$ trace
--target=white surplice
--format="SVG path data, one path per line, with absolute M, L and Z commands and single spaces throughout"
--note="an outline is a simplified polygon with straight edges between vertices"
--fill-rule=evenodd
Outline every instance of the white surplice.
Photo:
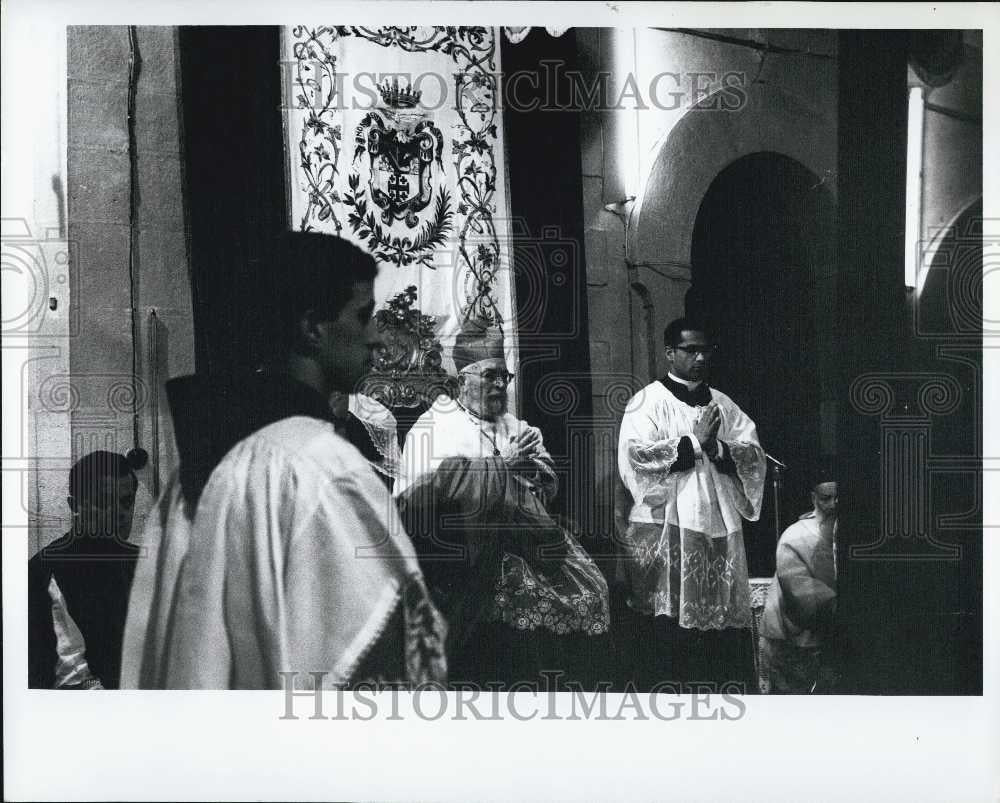
M 122 688 L 281 688 L 281 672 L 297 672 L 295 686 L 312 685 L 310 672 L 326 672 L 321 684 L 328 688 L 345 685 L 399 611 L 405 626 L 399 661 L 411 683 L 445 679 L 443 623 L 428 597 L 412 547 L 388 493 L 359 451 L 336 433 L 330 422 L 296 415 L 268 425 L 236 444 L 215 468 L 201 494 L 193 519 L 187 515 L 177 474 L 172 477 L 148 521 L 141 544 L 146 552 L 136 571 L 125 634 L 122 676 Z
M 513 450 L 513 441 L 522 433 L 531 428 L 528 423 L 507 412 L 493 420 L 481 419 L 470 412 L 455 400 L 445 396 L 439 396 L 430 409 L 417 420 L 408 432 L 403 448 L 400 472 L 394 484 L 393 495 L 398 496 L 420 478 L 433 473 L 447 457 L 466 457 L 472 459 L 495 456 L 506 457 Z M 534 461 L 538 471 L 534 480 L 544 487 L 546 495 L 553 495 L 557 489 L 557 478 L 552 468 L 552 461 L 541 442 Z
M 816 629 L 817 621 L 836 607 L 836 566 L 834 542 L 836 527 L 833 523 L 825 538 L 815 511 L 802 516 L 783 532 L 776 550 L 776 573 L 769 588 L 760 631 L 763 637 L 778 640 L 787 640 L 802 648 L 815 648 L 820 646 L 823 639 Z
M 676 397 L 663 383 L 655 380 L 629 401 L 621 426 L 618 459 L 620 476 L 633 498 L 625 544 L 625 570 L 631 586 L 630 605 L 640 612 L 676 617 L 681 627 L 696 629 L 715 629 L 750 626 L 751 616 L 748 576 L 741 521 L 759 519 L 765 476 L 765 460 L 753 421 L 725 394 L 710 388 L 711 399 L 718 405 L 721 421 L 717 437 L 735 465 L 736 475 L 725 473 L 702 452 L 693 428 L 706 407 L 689 405 Z M 696 458 L 692 469 L 670 472 L 677 459 L 680 441 L 688 435 Z

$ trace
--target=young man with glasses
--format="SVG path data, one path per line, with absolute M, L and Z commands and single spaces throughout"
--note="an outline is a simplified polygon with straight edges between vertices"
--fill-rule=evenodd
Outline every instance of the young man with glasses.
M 706 383 L 716 347 L 700 324 L 682 317 L 667 326 L 663 336 L 668 375 L 644 387 L 627 405 L 619 437 L 619 473 L 633 500 L 625 539 L 623 567 L 629 589 L 628 605 L 637 615 L 634 625 L 637 684 L 647 689 L 666 682 L 679 691 L 678 684 L 710 683 L 718 692 L 726 684 L 749 685 L 752 679 L 751 608 L 742 519 L 756 520 L 760 514 L 765 475 L 765 458 L 752 420 L 727 396 Z

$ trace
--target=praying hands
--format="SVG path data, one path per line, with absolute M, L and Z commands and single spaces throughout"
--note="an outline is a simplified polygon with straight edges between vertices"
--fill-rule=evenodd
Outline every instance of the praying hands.
M 528 427 L 516 436 L 512 434 L 507 450 L 503 457 L 504 463 L 514 469 L 532 468 L 531 460 L 540 454 L 542 438 L 540 430 L 535 427 Z
M 704 453 L 711 459 L 716 458 L 718 447 L 717 436 L 721 423 L 721 416 L 719 408 L 716 402 L 712 401 L 705 408 L 694 427 L 694 435 L 698 440 Z

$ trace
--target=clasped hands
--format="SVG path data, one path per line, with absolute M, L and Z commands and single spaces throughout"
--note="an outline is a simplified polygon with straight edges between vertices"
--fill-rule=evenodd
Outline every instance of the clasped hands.
M 517 470 L 535 468 L 532 462 L 533 458 L 540 456 L 542 439 L 540 430 L 535 427 L 529 427 L 511 438 L 509 444 L 502 457 L 504 463 L 510 468 Z
M 693 428 L 693 434 L 698 440 L 705 455 L 710 459 L 715 459 L 718 454 L 718 445 L 717 436 L 721 423 L 721 413 L 716 402 L 712 401 L 705 408 Z

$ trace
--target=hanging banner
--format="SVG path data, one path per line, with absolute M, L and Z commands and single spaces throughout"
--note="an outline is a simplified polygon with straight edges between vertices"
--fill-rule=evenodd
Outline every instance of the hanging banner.
M 434 319 L 434 332 L 450 356 L 450 345 L 465 319 L 485 320 L 503 329 L 509 362 L 516 366 L 516 353 L 501 115 L 497 89 L 499 29 L 480 27 L 370 27 L 296 25 L 282 30 L 290 227 L 339 235 L 367 249 L 381 266 L 374 290 L 379 307 L 415 287 L 415 308 Z

